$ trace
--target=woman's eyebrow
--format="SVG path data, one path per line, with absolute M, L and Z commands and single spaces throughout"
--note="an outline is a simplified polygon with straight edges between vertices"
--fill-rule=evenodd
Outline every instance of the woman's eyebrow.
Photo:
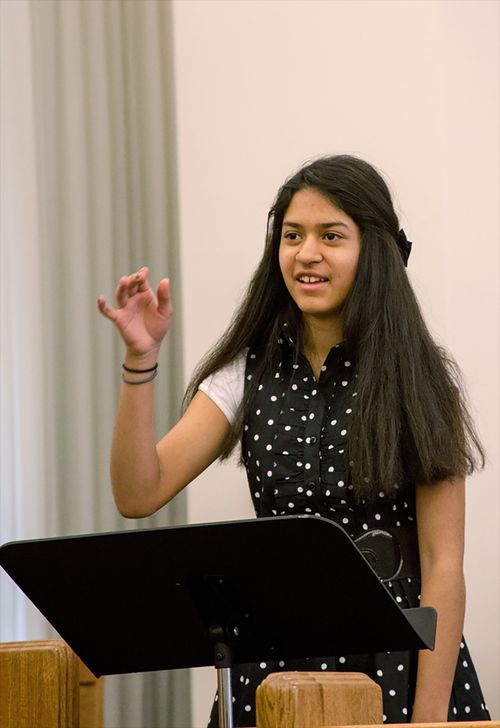
M 349 226 L 347 224 L 340 221 L 333 221 L 331 222 L 321 223 L 316 226 L 321 229 L 326 229 L 332 227 L 343 227 L 349 230 Z M 304 227 L 300 223 L 296 223 L 291 221 L 283 220 L 283 226 L 287 226 L 298 229 Z

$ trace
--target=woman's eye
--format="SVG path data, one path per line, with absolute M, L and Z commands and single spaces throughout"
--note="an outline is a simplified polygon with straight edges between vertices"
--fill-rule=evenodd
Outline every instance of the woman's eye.
M 324 238 L 329 242 L 333 242 L 339 239 L 340 239 L 340 237 L 337 233 L 333 232 L 326 232 Z
M 292 242 L 295 242 L 299 240 L 299 234 L 295 232 L 291 231 L 284 233 L 284 238 Z

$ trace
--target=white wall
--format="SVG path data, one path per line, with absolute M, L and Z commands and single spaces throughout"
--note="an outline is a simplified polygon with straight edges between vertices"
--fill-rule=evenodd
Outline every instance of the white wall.
M 432 329 L 462 364 L 477 421 L 490 457 L 486 471 L 469 482 L 466 573 L 469 591 L 466 633 L 493 716 L 499 718 L 499 498 L 498 429 L 499 307 L 498 281 L 499 165 L 499 2 L 480 1 L 360 0 L 356 2 L 269 0 L 174 0 L 174 23 L 181 214 L 182 282 L 186 376 L 226 326 L 261 251 L 268 207 L 284 177 L 304 160 L 322 153 L 349 152 L 366 158 L 385 172 L 396 195 L 404 227 L 415 244 L 409 271 Z M 233 466 L 214 466 L 189 488 L 189 517 L 194 522 L 252 516 L 243 473 Z M 193 671 L 194 727 L 205 725 L 215 683 L 211 669 Z

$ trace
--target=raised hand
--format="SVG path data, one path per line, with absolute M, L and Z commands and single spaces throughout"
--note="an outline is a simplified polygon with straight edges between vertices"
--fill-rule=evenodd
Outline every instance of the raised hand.
M 147 358 L 150 354 L 156 357 L 162 341 L 168 330 L 172 314 L 172 308 L 169 296 L 169 279 L 162 279 L 158 285 L 156 297 L 149 284 L 148 279 L 148 267 L 143 267 L 136 273 L 129 276 L 124 276 L 120 279 L 115 292 L 117 308 L 109 307 L 104 296 L 100 296 L 97 303 L 100 312 L 114 323 L 124 341 L 129 355 L 135 358 Z

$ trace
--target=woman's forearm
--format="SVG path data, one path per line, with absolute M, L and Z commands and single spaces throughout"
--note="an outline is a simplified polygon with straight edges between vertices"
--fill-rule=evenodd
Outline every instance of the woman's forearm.
M 419 657 L 415 699 L 412 722 L 441 722 L 447 720 L 449 702 L 463 628 L 465 601 L 465 585 L 462 570 L 455 565 L 441 563 L 430 568 L 422 583 L 421 606 L 433 606 L 438 613 L 435 651 L 420 651 Z
M 111 478 L 115 502 L 122 515 L 129 517 L 141 517 L 149 515 L 155 510 L 160 481 L 160 465 L 155 442 L 154 419 L 154 381 L 141 384 L 122 384 L 114 431 L 111 453 Z M 126 363 L 129 368 L 143 370 L 155 365 L 154 361 L 136 360 L 126 359 Z M 148 374 L 125 372 L 125 378 L 130 381 L 139 381 L 147 378 Z
M 447 720 L 448 709 L 463 627 L 465 599 L 465 589 L 463 573 L 464 530 L 465 512 L 465 482 L 463 476 L 433 484 L 416 486 L 416 505 L 421 573 L 421 606 L 433 606 L 438 613 L 435 651 L 422 651 L 419 656 L 415 699 L 412 722 L 441 722 Z

